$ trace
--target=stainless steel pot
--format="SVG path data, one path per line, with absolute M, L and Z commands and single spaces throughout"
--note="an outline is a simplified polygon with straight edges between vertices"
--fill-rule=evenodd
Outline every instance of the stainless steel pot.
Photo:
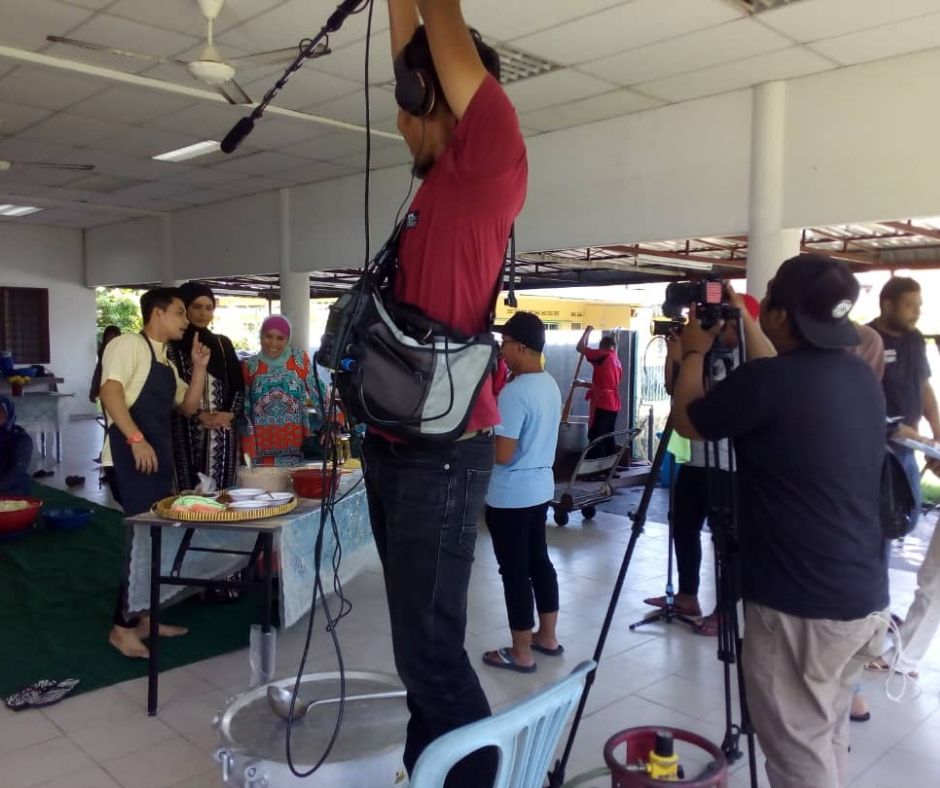
M 559 426 L 558 452 L 579 454 L 588 445 L 588 425 L 586 416 L 571 416 L 567 422 L 561 422 Z
M 266 685 L 244 693 L 231 701 L 216 716 L 213 723 L 221 743 L 214 756 L 221 768 L 223 785 L 245 788 L 289 788 L 315 785 L 319 788 L 349 788 L 354 785 L 375 788 L 400 788 L 408 782 L 402 760 L 408 713 L 404 698 L 358 701 L 346 704 L 340 734 L 328 759 L 312 777 L 305 780 L 293 775 L 286 761 L 285 742 L 287 723 L 275 714 L 268 705 Z M 292 730 L 292 758 L 299 771 L 308 771 L 320 757 L 332 735 L 338 704 L 328 704 L 314 708 L 301 720 L 295 721 Z M 346 695 L 357 695 L 401 689 L 397 676 L 378 672 L 346 671 Z M 337 671 L 303 675 L 298 699 L 330 698 L 340 695 L 340 676 Z M 294 677 L 275 681 L 273 685 L 293 689 Z

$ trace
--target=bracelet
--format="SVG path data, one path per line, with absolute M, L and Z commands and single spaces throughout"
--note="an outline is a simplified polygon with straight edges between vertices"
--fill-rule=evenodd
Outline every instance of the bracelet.
M 705 354 L 701 351 L 695 350 L 690 350 L 684 353 L 682 357 L 682 362 L 691 355 L 696 355 L 694 354 L 700 355 L 704 357 Z
M 142 432 L 138 431 L 133 434 L 127 438 L 128 445 L 138 444 L 144 442 L 145 438 Z

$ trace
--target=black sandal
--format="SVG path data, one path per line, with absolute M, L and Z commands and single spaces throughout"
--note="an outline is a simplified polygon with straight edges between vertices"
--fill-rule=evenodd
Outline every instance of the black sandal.
M 228 604 L 233 603 L 239 600 L 241 596 L 241 589 L 222 587 L 207 587 L 198 597 L 200 602 L 206 604 Z

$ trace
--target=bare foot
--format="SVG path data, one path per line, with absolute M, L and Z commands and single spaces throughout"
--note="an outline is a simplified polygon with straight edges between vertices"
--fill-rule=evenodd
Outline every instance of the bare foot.
M 674 595 L 674 605 L 675 609 L 679 614 L 694 617 L 701 617 L 703 613 L 696 595 L 680 594 Z M 655 607 L 662 608 L 666 608 L 667 598 L 664 596 L 643 599 L 644 603 Z
M 178 626 L 163 624 L 159 624 L 158 632 L 161 637 L 176 637 L 184 635 L 188 633 L 188 628 Z M 135 630 L 138 638 L 143 639 L 149 638 L 150 632 L 150 620 L 149 616 L 142 616 Z
M 147 648 L 141 640 L 135 628 L 113 626 L 109 634 L 109 643 L 113 646 L 125 656 L 131 658 L 149 658 L 149 652 Z

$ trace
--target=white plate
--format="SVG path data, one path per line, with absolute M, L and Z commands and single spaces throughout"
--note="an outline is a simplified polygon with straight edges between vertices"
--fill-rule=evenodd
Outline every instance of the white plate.
M 262 509 L 270 506 L 271 504 L 258 500 L 237 500 L 228 505 L 230 509 L 241 510 L 249 510 Z
M 227 490 L 227 493 L 233 501 L 246 500 L 252 499 L 265 492 L 262 488 L 234 488 Z
M 278 505 L 285 504 L 294 498 L 293 494 L 289 492 L 266 492 L 256 496 L 255 500 L 264 502 L 268 505 Z

